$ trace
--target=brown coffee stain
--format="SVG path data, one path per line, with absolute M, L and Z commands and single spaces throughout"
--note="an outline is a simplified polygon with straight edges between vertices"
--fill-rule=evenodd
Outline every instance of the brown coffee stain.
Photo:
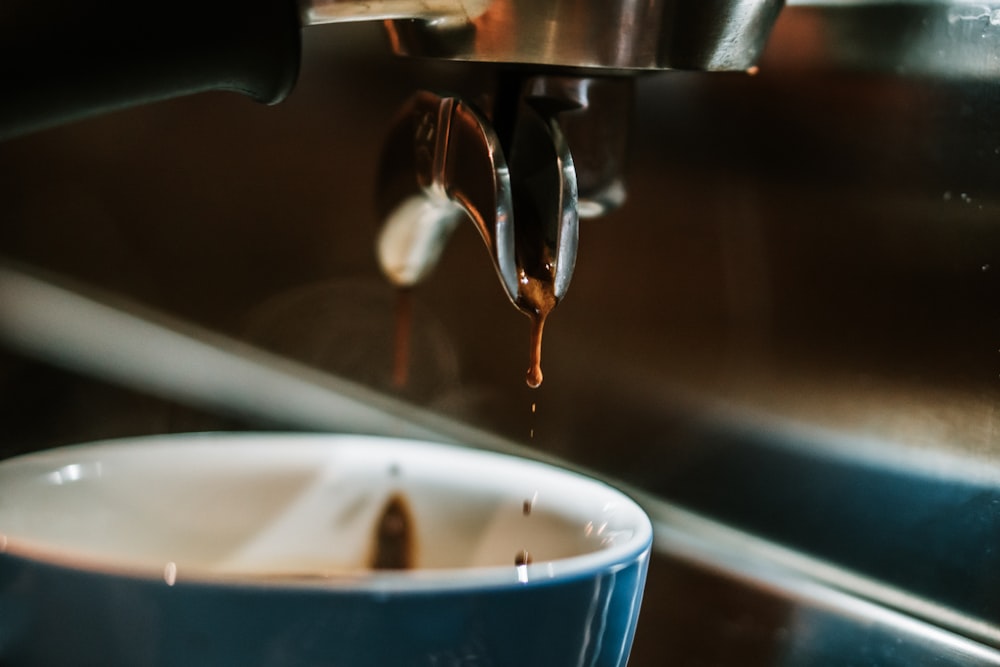
M 404 570 L 413 568 L 415 564 L 415 532 L 413 519 L 408 503 L 402 494 L 396 493 L 388 499 L 376 523 L 373 539 L 373 546 L 370 567 L 376 570 Z

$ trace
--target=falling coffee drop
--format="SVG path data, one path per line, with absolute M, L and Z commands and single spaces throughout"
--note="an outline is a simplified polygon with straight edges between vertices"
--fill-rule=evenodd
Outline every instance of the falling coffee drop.
M 528 565 L 532 563 L 532 559 L 530 553 L 526 550 L 521 549 L 515 556 L 515 566 L 519 567 Z
M 576 177 L 572 160 L 554 116 L 560 112 L 533 98 L 522 97 L 526 83 L 520 75 L 512 75 L 507 84 L 518 93 L 508 99 L 517 101 L 517 109 L 506 109 L 511 118 L 504 116 L 504 109 L 497 109 L 495 120 L 502 143 L 506 138 L 515 231 L 514 244 L 517 284 L 515 306 L 531 319 L 529 366 L 525 380 L 530 388 L 538 388 L 543 380 L 541 361 L 542 339 L 546 320 L 564 291 L 575 261 L 576 249 Z M 561 286 L 557 291 L 557 276 Z
M 542 339 L 547 317 L 555 307 L 558 301 L 555 295 L 554 274 L 554 266 L 550 254 L 546 249 L 532 262 L 523 265 L 519 273 L 519 285 L 516 306 L 531 319 L 529 362 L 526 380 L 529 387 L 536 388 L 540 386 L 543 380 L 543 374 L 541 368 Z M 521 258 L 523 263 L 527 253 L 522 251 Z
M 378 570 L 396 570 L 411 569 L 414 565 L 414 532 L 412 516 L 405 498 L 399 493 L 390 497 L 378 519 L 375 529 L 371 568 Z
M 534 388 L 538 388 L 541 384 L 544 377 L 541 368 L 541 345 L 546 315 L 541 315 L 532 317 L 532 324 L 530 340 L 529 366 L 526 377 L 526 381 L 529 387 Z

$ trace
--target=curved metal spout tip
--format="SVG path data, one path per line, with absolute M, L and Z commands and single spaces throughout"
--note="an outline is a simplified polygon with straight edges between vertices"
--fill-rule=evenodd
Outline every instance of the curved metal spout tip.
M 578 225 L 576 175 L 569 149 L 556 121 L 526 107 L 518 118 L 510 155 L 515 167 L 508 167 L 508 159 L 493 125 L 475 106 L 459 98 L 420 91 L 403 107 L 384 149 L 378 192 L 383 220 L 376 247 L 382 270 L 393 284 L 411 287 L 426 278 L 436 265 L 448 239 L 462 217 L 470 218 L 480 233 L 507 296 L 520 310 L 539 310 L 530 304 L 537 300 L 527 283 L 538 280 L 553 284 L 550 291 L 557 302 L 567 290 L 575 263 Z
M 473 221 L 485 243 L 501 283 L 510 301 L 532 319 L 532 353 L 527 383 L 534 388 L 541 384 L 541 334 L 547 316 L 566 293 L 575 267 L 578 242 L 578 199 L 577 176 L 570 150 L 554 114 L 548 113 L 519 97 L 514 118 L 506 118 L 511 135 L 504 145 L 486 116 L 462 99 L 420 92 L 407 103 L 386 143 L 378 192 L 384 218 L 376 246 L 381 269 L 395 286 L 410 287 L 425 279 L 436 266 L 449 237 L 463 216 Z

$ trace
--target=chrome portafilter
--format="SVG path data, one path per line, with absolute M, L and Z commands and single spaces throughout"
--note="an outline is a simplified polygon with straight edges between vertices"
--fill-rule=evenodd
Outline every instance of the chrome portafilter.
M 540 385 L 540 346 L 545 317 L 566 294 L 576 261 L 579 212 L 578 181 L 573 159 L 557 118 L 561 109 L 541 103 L 530 95 L 531 85 L 526 85 L 510 107 L 494 105 L 494 121 L 467 99 L 422 91 L 414 95 L 402 109 L 385 145 L 378 188 L 379 205 L 384 217 L 376 245 L 381 269 L 393 284 L 402 288 L 414 286 L 427 277 L 437 263 L 452 232 L 463 218 L 472 221 L 483 240 L 503 289 L 512 303 L 532 319 L 534 340 L 529 385 Z

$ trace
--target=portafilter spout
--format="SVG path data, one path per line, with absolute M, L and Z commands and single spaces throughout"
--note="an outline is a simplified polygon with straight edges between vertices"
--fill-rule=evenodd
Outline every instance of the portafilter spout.
M 394 285 L 404 288 L 416 285 L 433 270 L 452 231 L 463 217 L 472 221 L 484 241 L 506 295 L 515 306 L 531 318 L 533 343 L 528 382 L 532 387 L 541 384 L 540 356 L 542 332 L 547 315 L 566 294 L 576 261 L 578 230 L 578 175 L 556 116 L 575 104 L 550 106 L 523 92 L 532 90 L 531 82 L 519 86 L 511 104 L 502 88 L 493 107 L 493 121 L 472 102 L 459 97 L 420 91 L 407 102 L 396 120 L 383 151 L 378 187 L 379 208 L 384 221 L 377 241 L 377 253 L 383 272 Z
M 398 20 L 386 17 L 391 47 L 399 54 L 525 67 L 502 77 L 488 114 L 461 97 L 420 93 L 406 105 L 387 143 L 379 189 L 384 224 L 378 239 L 378 254 L 383 271 L 395 285 L 406 287 L 422 281 L 435 266 L 453 229 L 464 216 L 472 219 L 485 241 L 504 290 L 512 302 L 533 321 L 528 385 L 541 384 L 540 354 L 542 334 L 547 315 L 565 295 L 575 266 L 579 216 L 598 216 L 623 203 L 625 189 L 621 178 L 634 73 L 662 69 L 747 70 L 755 64 L 784 0 L 479 0 L 466 2 L 440 19 Z M 337 5 L 337 0 L 312 0 L 317 16 Z
M 500 86 L 487 113 L 458 96 L 419 93 L 405 108 L 388 143 L 380 189 L 385 224 L 378 250 L 387 275 L 398 285 L 414 285 L 432 269 L 449 234 L 462 217 L 471 217 L 486 243 L 507 296 L 534 321 L 530 385 L 540 384 L 540 340 L 546 316 L 566 294 L 576 260 L 578 217 L 599 214 L 621 202 L 623 194 L 615 159 L 623 132 L 614 132 L 588 144 L 612 149 L 588 153 L 599 158 L 577 171 L 566 128 L 595 129 L 597 77 L 629 81 L 634 72 L 669 69 L 740 70 L 754 65 L 784 0 L 249 0 L 239 4 L 185 0 L 142 10 L 129 0 L 91 2 L 14 0 L 12 11 L 0 12 L 0 41 L 7 57 L 0 59 L 0 78 L 11 104 L 0 105 L 0 140 L 110 110 L 211 90 L 235 90 L 266 103 L 278 103 L 293 89 L 298 69 L 301 28 L 312 24 L 384 20 L 392 47 L 398 54 L 524 67 Z M 621 114 L 612 114 L 612 127 L 626 124 Z
M 518 279 L 514 254 L 513 205 L 508 165 L 498 138 L 489 121 L 475 106 L 460 98 L 421 91 L 414 95 L 400 111 L 384 146 L 377 188 L 378 210 L 384 222 L 377 241 L 377 253 L 381 268 L 391 283 L 398 287 L 411 287 L 422 281 L 435 266 L 451 233 L 463 217 L 471 219 L 485 242 L 502 285 L 512 301 L 516 300 Z

